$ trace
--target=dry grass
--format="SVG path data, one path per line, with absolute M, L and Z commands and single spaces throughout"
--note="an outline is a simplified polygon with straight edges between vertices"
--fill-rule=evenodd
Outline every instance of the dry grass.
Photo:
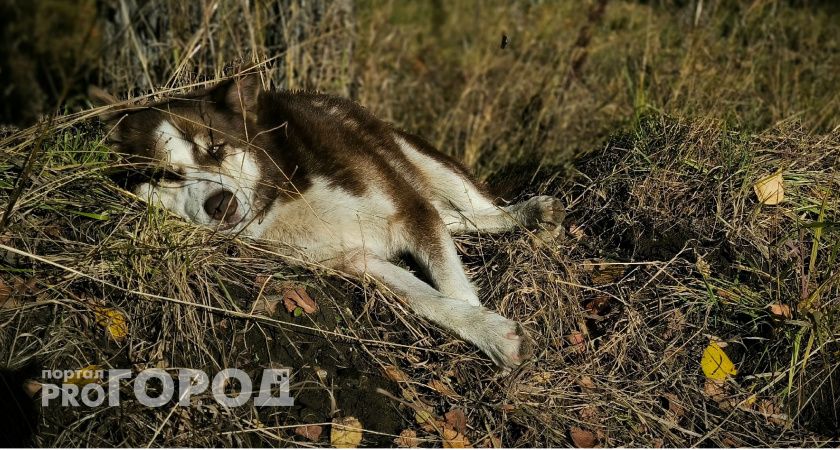
M 840 289 L 837 267 L 840 214 L 840 136 L 835 128 L 838 109 L 836 45 L 831 7 L 796 8 L 774 2 L 682 8 L 611 1 L 600 15 L 597 4 L 553 3 L 522 5 L 463 3 L 436 11 L 430 5 L 269 2 L 210 2 L 203 8 L 163 0 L 130 13 L 132 28 L 105 31 L 117 43 L 103 59 L 102 83 L 118 92 L 139 95 L 219 77 L 232 60 L 272 60 L 272 81 L 280 87 L 315 88 L 353 96 L 381 116 L 429 136 L 440 148 L 467 161 L 484 179 L 501 180 L 512 173 L 519 194 L 538 192 L 561 196 L 570 207 L 565 241 L 545 242 L 522 232 L 501 236 L 463 236 L 456 240 L 485 304 L 524 324 L 538 342 L 535 360 L 503 379 L 475 349 L 414 318 L 388 293 L 273 254 L 260 246 L 194 227 L 137 200 L 106 177 L 115 160 L 101 144 L 102 131 L 82 114 L 65 115 L 1 138 L 0 188 L 11 194 L 0 199 L 2 211 L 15 199 L 0 241 L 9 254 L 0 276 L 14 295 L 0 312 L 0 356 L 5 366 L 20 367 L 33 360 L 48 368 L 78 368 L 93 364 L 116 368 L 241 368 L 252 372 L 271 365 L 292 366 L 297 407 L 281 411 L 246 407 L 228 412 L 205 398 L 190 407 L 144 408 L 124 385 L 120 408 L 45 408 L 35 443 L 44 446 L 100 446 L 309 445 L 290 430 L 301 423 L 327 423 L 335 416 L 357 415 L 366 428 L 366 442 L 387 445 L 402 428 L 419 429 L 407 397 L 440 416 L 454 406 L 466 411 L 470 442 L 487 446 L 496 437 L 506 446 L 570 446 L 572 428 L 587 430 L 604 446 L 736 446 L 837 445 Z M 254 309 L 255 299 L 287 283 L 303 284 L 323 309 L 315 316 L 270 315 Z M 698 361 L 710 339 L 723 340 L 740 373 L 721 387 L 708 387 Z M 751 188 L 757 178 L 783 170 L 787 201 L 775 207 L 759 205 Z M 96 320 L 96 307 L 118 308 L 129 320 L 129 337 L 121 342 L 111 341 Z M 770 304 L 790 305 L 794 318 L 780 321 L 767 312 Z M 406 382 L 388 381 L 382 369 L 393 365 L 405 374 Z M 426 446 L 441 445 L 438 433 L 418 431 Z M 497 48 L 502 31 L 512 37 L 508 49 Z

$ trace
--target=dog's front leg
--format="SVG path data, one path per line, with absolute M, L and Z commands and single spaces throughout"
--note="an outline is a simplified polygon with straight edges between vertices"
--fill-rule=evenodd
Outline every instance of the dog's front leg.
M 383 284 L 404 300 L 414 312 L 449 330 L 478 347 L 498 365 L 507 368 L 515 368 L 527 357 L 527 339 L 519 324 L 481 306 L 468 303 L 462 300 L 447 297 L 403 268 L 376 256 L 366 254 L 354 257 L 344 268 L 352 274 L 361 277 L 368 275 Z

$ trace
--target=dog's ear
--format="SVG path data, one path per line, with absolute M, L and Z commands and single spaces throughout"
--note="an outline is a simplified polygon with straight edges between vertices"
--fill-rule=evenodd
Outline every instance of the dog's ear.
M 118 99 L 103 89 L 97 86 L 90 86 L 88 89 L 88 96 L 90 99 L 93 106 L 100 107 L 110 106 L 119 103 Z M 99 114 L 99 118 L 104 121 L 108 122 L 112 121 L 120 115 L 117 111 L 111 110 L 105 110 Z
M 256 109 L 258 98 L 263 90 L 263 86 L 260 72 L 255 72 L 251 70 L 247 70 L 249 73 L 237 76 L 230 80 L 225 81 L 219 86 L 223 92 L 225 105 L 232 111 L 238 114 L 256 114 Z

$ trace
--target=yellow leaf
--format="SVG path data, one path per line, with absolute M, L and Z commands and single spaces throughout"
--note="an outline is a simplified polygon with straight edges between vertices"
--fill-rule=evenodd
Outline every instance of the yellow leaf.
M 76 372 L 71 375 L 64 379 L 64 383 L 82 386 L 101 381 L 99 375 L 102 367 L 98 365 L 90 365 L 75 371 Z
M 781 172 L 760 179 L 754 186 L 754 191 L 760 203 L 767 205 L 776 205 L 780 203 L 784 200 L 784 193 L 783 178 Z
M 717 342 L 712 341 L 705 349 L 701 361 L 701 366 L 706 377 L 713 380 L 724 380 L 729 376 L 737 375 L 737 371 L 734 364 L 729 358 Z
M 119 310 L 108 308 L 96 308 L 95 311 L 98 324 L 106 329 L 110 337 L 118 342 L 124 340 L 128 333 L 128 325 L 125 317 Z
M 334 419 L 331 429 L 330 440 L 332 446 L 336 448 L 357 448 L 362 440 L 362 425 L 355 417 L 347 417 L 339 419 Z

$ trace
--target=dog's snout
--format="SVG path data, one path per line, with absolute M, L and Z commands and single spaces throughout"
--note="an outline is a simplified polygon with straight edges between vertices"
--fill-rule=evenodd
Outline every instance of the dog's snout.
M 222 190 L 210 196 L 204 203 L 204 209 L 209 216 L 216 220 L 230 219 L 233 218 L 238 207 L 238 202 L 232 192 L 226 190 Z

